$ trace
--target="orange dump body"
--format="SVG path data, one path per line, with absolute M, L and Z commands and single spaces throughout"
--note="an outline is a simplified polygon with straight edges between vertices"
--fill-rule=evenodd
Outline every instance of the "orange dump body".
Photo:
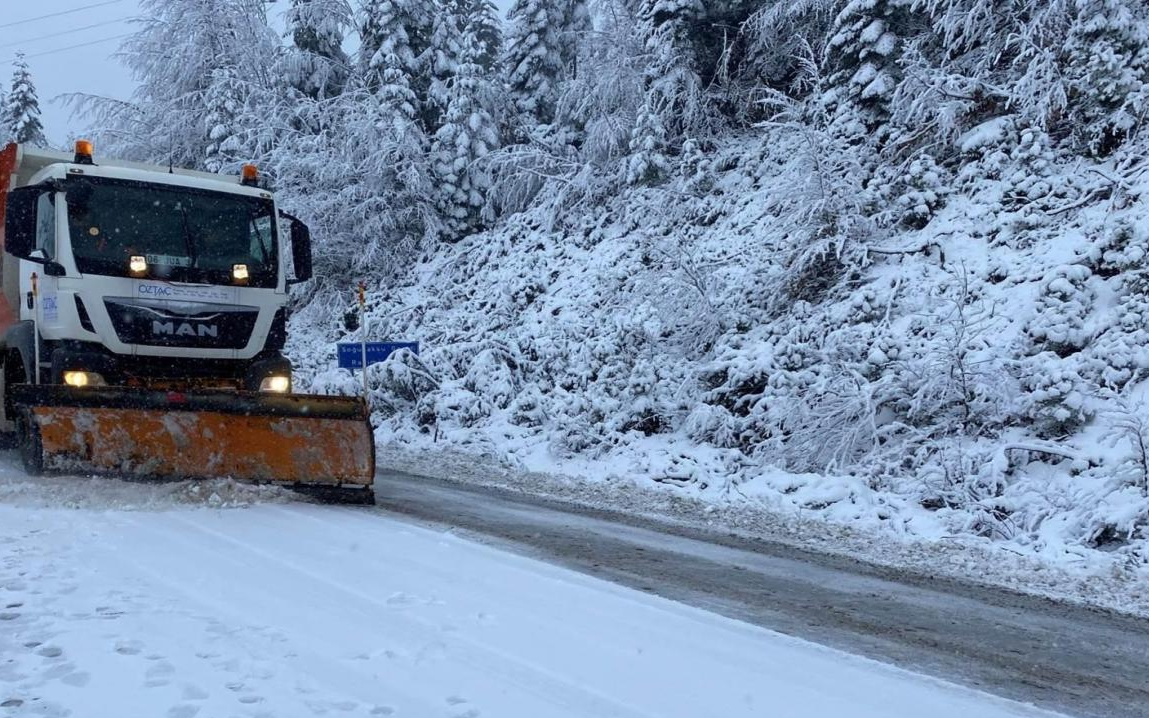
M 303 487 L 364 490 L 369 494 L 375 471 L 374 441 L 365 406 L 361 399 L 226 391 L 180 393 L 124 388 L 21 387 L 13 393 L 19 405 L 27 409 L 39 438 L 43 467 L 47 470 L 154 478 L 194 479 L 227 477 L 242 481 L 283 483 Z

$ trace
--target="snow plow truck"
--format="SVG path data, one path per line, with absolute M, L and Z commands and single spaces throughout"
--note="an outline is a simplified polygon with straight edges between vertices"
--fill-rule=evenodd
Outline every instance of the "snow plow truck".
M 3 251 L 0 260 L 0 429 L 17 447 L 26 470 L 172 479 L 232 478 L 239 481 L 280 484 L 333 501 L 373 503 L 374 441 L 363 399 L 292 394 L 292 365 L 282 352 L 287 337 L 288 287 L 311 277 L 310 233 L 301 221 L 279 210 L 271 193 L 260 185 L 257 168 L 246 164 L 238 177 L 96 158 L 90 141 L 77 141 L 74 156 L 10 143 L 0 154 L 0 209 Z

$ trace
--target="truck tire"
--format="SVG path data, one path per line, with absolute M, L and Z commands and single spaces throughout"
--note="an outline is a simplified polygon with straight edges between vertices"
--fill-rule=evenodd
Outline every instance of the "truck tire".
M 25 472 L 31 476 L 38 476 L 44 473 L 44 465 L 43 448 L 39 428 L 32 416 L 31 411 L 27 409 L 21 409 L 17 416 L 17 435 L 19 439 L 20 456 Z

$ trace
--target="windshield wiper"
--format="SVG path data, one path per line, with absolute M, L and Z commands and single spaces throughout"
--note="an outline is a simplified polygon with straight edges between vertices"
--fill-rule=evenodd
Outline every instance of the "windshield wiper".
M 198 263 L 198 254 L 188 221 L 188 214 L 187 210 L 182 203 L 177 204 L 181 215 L 184 232 L 185 247 L 189 258 L 189 269 L 195 268 Z
M 264 265 L 270 264 L 270 258 L 267 246 L 264 242 L 263 236 L 259 229 L 256 221 L 259 217 L 258 213 L 253 213 L 250 220 L 251 226 L 259 243 Z

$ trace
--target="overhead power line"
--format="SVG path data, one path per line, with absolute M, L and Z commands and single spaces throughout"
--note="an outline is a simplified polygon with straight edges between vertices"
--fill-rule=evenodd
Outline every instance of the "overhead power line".
M 75 49 L 112 41 L 125 38 L 135 34 L 131 32 L 103 38 L 87 42 L 69 45 L 41 52 L 30 54 L 26 54 L 24 58 L 28 59 L 50 55 L 68 51 Z
M 79 7 L 22 20 L 0 24 L 0 29 L 36 22 L 42 20 L 76 13 L 91 9 L 124 2 L 124 0 L 103 0 L 103 1 Z
M 20 41 L 7 43 L 0 45 L 0 49 L 19 46 L 29 43 L 50 39 L 119 23 L 132 19 L 133 16 L 127 16 L 115 19 L 62 31 L 24 39 Z

